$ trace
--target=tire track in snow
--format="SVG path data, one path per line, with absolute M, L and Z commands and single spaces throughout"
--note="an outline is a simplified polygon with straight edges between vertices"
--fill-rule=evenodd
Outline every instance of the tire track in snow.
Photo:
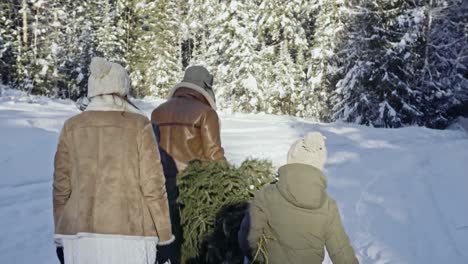
M 358 217 L 358 240 L 361 245 L 357 248 L 357 252 L 359 252 L 362 262 L 367 263 L 386 263 L 386 261 L 381 259 L 382 258 L 382 254 L 381 250 L 374 240 L 372 233 L 370 229 L 371 225 L 371 218 L 368 212 L 369 208 L 368 204 L 369 204 L 368 198 L 370 195 L 369 191 L 384 175 L 376 171 L 375 174 L 370 181 L 366 183 L 359 195 L 358 199 L 355 206 L 355 212 Z
M 22 184 L 15 186 L 9 186 L 0 188 L 0 210 L 10 207 L 15 206 L 20 203 L 25 203 L 39 199 L 48 198 L 46 199 L 51 199 L 52 195 L 52 181 L 47 181 L 35 182 L 28 184 Z
M 52 180 L 40 180 L 34 181 L 36 180 L 32 180 L 30 181 L 26 181 L 18 184 L 14 184 L 10 185 L 0 186 L 0 191 L 2 191 L 5 189 L 18 188 L 27 187 L 31 187 L 35 185 L 50 184 L 52 184 Z
M 438 223 L 441 223 L 440 227 L 441 227 L 449 242 L 451 247 L 460 259 L 463 259 L 465 263 L 468 263 L 468 259 L 465 259 L 464 255 L 459 249 L 457 244 L 454 238 L 451 233 L 448 221 L 445 217 L 442 209 L 435 195 L 434 190 L 430 181 L 434 177 L 438 177 L 429 169 L 427 165 L 428 165 L 430 161 L 426 154 L 420 162 L 421 167 L 424 171 L 423 175 L 429 175 L 432 177 L 421 177 L 421 181 L 424 185 L 424 189 L 427 195 L 430 199 L 434 207 L 436 215 L 439 219 Z

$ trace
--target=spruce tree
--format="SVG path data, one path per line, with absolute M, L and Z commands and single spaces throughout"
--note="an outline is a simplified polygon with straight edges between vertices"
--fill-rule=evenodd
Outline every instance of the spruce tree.
M 303 115 L 319 120 L 329 120 L 331 116 L 329 99 L 335 87 L 337 78 L 341 73 L 340 63 L 338 54 L 342 48 L 343 36 L 347 28 L 346 25 L 348 18 L 349 12 L 347 8 L 347 1 L 340 1 L 326 0 L 317 6 L 315 26 L 311 50 L 310 64 L 307 74 L 308 79 L 307 84 L 301 97 L 305 100 L 303 112 Z
M 16 33 L 15 31 L 16 38 L 15 42 L 16 52 L 15 82 L 17 88 L 30 92 L 34 92 L 34 75 L 37 70 L 35 66 L 37 62 L 34 56 L 31 41 L 31 29 L 30 24 L 32 19 L 30 6 L 26 0 L 22 0 L 20 4 L 16 6 L 20 9 L 15 10 L 17 14 L 15 23 L 16 25 Z M 40 33 L 38 30 L 36 33 Z
M 62 62 L 60 66 L 60 72 L 64 77 L 63 81 L 69 97 L 75 99 L 85 94 L 87 89 L 87 78 L 89 74 L 89 64 L 92 57 L 96 54 L 97 42 L 92 19 L 94 4 L 83 1 L 66 0 L 61 3 L 65 9 L 66 15 L 64 24 L 62 28 L 62 38 L 59 42 L 62 49 L 61 55 Z
M 445 127 L 455 118 L 460 115 L 468 116 L 468 38 L 466 26 L 467 24 L 466 15 L 468 12 L 468 6 L 465 1 L 457 0 L 442 1 L 440 0 L 431 0 L 427 9 L 426 15 L 427 19 L 427 43 L 424 54 L 424 62 L 423 73 L 420 86 L 423 91 L 424 99 L 427 103 L 424 119 L 424 123 L 431 127 L 441 128 Z
M 216 18 L 221 15 L 221 4 L 215 0 L 188 0 L 185 4 L 181 5 L 182 15 L 182 24 L 181 33 L 182 39 L 185 44 L 182 53 L 186 56 L 182 58 L 185 62 L 184 66 L 188 66 L 188 64 L 199 64 L 208 66 L 207 59 L 208 61 L 208 42 L 212 36 L 212 32 L 217 26 Z
M 180 79 L 183 73 L 181 58 L 181 45 L 182 33 L 180 27 L 181 21 L 180 2 L 175 0 L 168 0 L 164 1 L 159 1 L 157 8 L 157 15 L 153 18 L 155 23 L 154 32 L 156 40 L 148 44 L 155 56 L 154 59 L 154 71 L 148 73 L 152 78 L 152 84 L 151 93 L 159 96 L 165 98 L 170 90 Z
M 14 2 L 11 0 L 7 1 L 2 1 L 0 4 L 0 84 L 10 85 L 14 85 L 14 76 L 15 68 L 16 52 L 15 21 L 17 14 L 14 7 Z
M 419 124 L 423 115 L 424 104 L 421 100 L 421 91 L 417 89 L 415 81 L 419 77 L 422 64 L 421 55 L 424 45 L 423 31 L 424 21 L 423 6 L 421 2 L 415 1 L 401 1 L 376 3 L 372 1 L 365 1 L 360 3 L 359 8 L 353 8 L 351 24 L 346 37 L 346 43 L 343 49 L 349 57 L 345 61 L 343 67 L 345 71 L 342 79 L 338 81 L 333 99 L 335 117 L 351 122 L 380 127 L 398 127 L 404 124 Z
M 265 95 L 264 110 L 270 113 L 274 113 L 296 115 L 302 115 L 301 111 L 304 103 L 300 98 L 300 94 L 305 87 L 305 73 L 307 69 L 307 60 L 305 59 L 310 51 L 310 46 L 307 37 L 306 32 L 302 26 L 304 18 L 308 16 L 308 10 L 309 1 L 293 1 L 276 0 L 272 1 L 261 1 L 257 9 L 258 11 L 255 21 L 259 21 L 255 32 L 259 42 L 259 50 L 261 61 L 263 71 L 258 73 L 259 82 Z
M 117 8 L 118 2 L 110 0 L 99 0 L 94 2 L 93 9 L 95 10 L 93 18 L 92 16 L 93 26 L 96 28 L 95 33 L 95 37 L 97 45 L 96 50 L 96 54 L 112 61 L 123 62 L 124 52 L 120 45 L 120 37 L 117 27 L 118 13 L 119 9 Z
M 148 95 L 156 95 L 165 97 L 170 89 L 180 77 L 182 71 L 181 62 L 179 19 L 179 2 L 174 0 L 154 1 L 139 1 L 121 0 L 122 17 L 118 23 L 121 29 L 125 34 L 126 51 L 125 59 L 128 64 L 132 85 L 132 92 L 134 96 L 141 97 Z
M 241 111 L 254 112 L 263 109 L 263 105 L 265 97 L 257 81 L 257 76 L 262 70 L 260 63 L 260 59 L 257 48 L 258 44 L 258 40 L 254 35 L 254 4 L 250 1 L 229 0 L 231 1 L 222 2 L 220 8 L 220 14 L 216 19 L 210 36 L 207 43 L 207 58 L 206 62 L 211 70 L 215 75 L 215 82 L 217 97 L 219 104 L 223 107 L 230 107 L 234 110 Z

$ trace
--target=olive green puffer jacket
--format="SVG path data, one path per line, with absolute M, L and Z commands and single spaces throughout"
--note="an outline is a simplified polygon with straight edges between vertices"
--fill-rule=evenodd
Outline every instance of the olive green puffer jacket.
M 248 241 L 254 253 L 261 237 L 266 237 L 265 247 L 269 264 L 282 263 L 293 263 L 298 264 L 323 263 L 325 246 L 334 264 L 358 263 L 348 237 L 344 230 L 336 203 L 326 192 L 327 181 L 325 175 L 318 169 L 309 165 L 301 164 L 288 164 L 279 169 L 279 182 L 265 187 L 257 192 L 254 200 L 249 210 L 250 218 L 250 229 L 248 233 Z

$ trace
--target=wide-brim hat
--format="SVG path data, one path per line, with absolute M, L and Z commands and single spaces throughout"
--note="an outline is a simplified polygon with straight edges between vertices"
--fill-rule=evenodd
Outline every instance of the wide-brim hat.
M 197 66 L 192 66 L 186 69 L 182 82 L 179 83 L 174 86 L 169 93 L 169 97 L 172 97 L 174 95 L 178 88 L 182 88 L 182 87 L 191 89 L 196 91 L 203 95 L 208 102 L 211 107 L 216 110 L 216 103 L 215 96 L 214 92 L 212 88 L 213 82 L 213 77 L 206 68 L 202 66 L 196 65 Z

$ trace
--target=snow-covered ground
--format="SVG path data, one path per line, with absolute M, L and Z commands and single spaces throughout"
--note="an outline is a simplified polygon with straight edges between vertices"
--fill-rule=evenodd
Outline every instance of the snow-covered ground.
M 222 121 L 222 140 L 229 160 L 238 164 L 247 157 L 270 158 L 277 167 L 283 164 L 290 144 L 308 131 L 319 131 L 326 135 L 329 152 L 329 158 L 326 170 L 329 180 L 329 192 L 338 202 L 346 229 L 361 262 L 366 263 L 468 263 L 468 138 L 466 132 L 459 130 L 440 131 L 414 127 L 399 129 L 378 129 L 342 123 L 320 124 L 290 117 L 259 114 L 234 114 L 220 113 Z M 72 102 L 55 100 L 39 97 L 29 97 L 8 90 L 0 100 L 0 263 L 35 263 L 42 264 L 57 263 L 52 239 L 53 225 L 51 204 L 53 160 L 58 134 L 65 120 L 79 112 Z M 145 100 L 136 102 L 147 114 L 158 104 L 159 100 Z

